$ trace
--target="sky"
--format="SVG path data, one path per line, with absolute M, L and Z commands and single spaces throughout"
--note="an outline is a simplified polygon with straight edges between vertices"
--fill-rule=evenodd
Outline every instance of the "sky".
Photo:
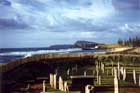
M 12 48 L 35 47 L 47 47 L 51 45 L 60 44 L 72 44 L 79 40 L 92 41 L 102 43 L 116 43 L 119 38 L 123 39 L 127 39 L 128 37 L 132 37 L 140 34 L 140 0 L 0 0 L 0 48 Z

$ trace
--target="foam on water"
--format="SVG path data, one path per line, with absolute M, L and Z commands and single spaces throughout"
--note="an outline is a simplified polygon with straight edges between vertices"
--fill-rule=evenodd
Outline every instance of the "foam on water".
M 44 50 L 30 51 L 23 51 L 17 52 L 19 51 L 13 52 L 15 51 L 12 52 L 0 53 L 0 56 L 25 56 L 26 57 L 38 54 L 42 54 L 53 53 L 68 53 L 76 51 L 81 51 L 81 49 L 79 48 L 69 48 L 71 49 L 66 49 L 52 50 Z

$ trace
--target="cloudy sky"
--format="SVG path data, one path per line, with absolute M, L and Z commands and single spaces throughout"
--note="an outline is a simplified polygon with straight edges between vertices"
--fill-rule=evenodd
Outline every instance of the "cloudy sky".
M 25 47 L 45 47 L 50 45 L 59 44 L 69 44 L 73 43 L 78 40 L 82 40 L 93 41 L 103 43 L 115 43 L 118 39 L 119 38 L 127 38 L 131 36 L 139 35 L 140 33 L 140 0 L 0 0 L 0 48 L 4 48 Z

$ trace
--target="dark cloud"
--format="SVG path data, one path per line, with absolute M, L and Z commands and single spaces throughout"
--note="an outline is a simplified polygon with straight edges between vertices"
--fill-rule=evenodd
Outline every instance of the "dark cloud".
M 0 5 L 11 6 L 11 2 L 7 0 L 0 0 Z
M 11 19 L 0 19 L 0 28 L 3 29 L 23 29 L 28 27 L 25 23 L 19 22 L 15 21 L 17 20 Z
M 113 3 L 116 9 L 122 11 L 135 10 L 140 10 L 140 0 L 113 0 Z
M 6 36 L 8 44 L 12 39 L 13 41 L 10 42 L 18 42 L 23 46 L 29 45 L 31 47 L 35 45 L 40 46 L 40 41 L 45 47 L 45 45 L 52 44 L 60 42 L 62 43 L 68 40 L 71 42 L 82 39 L 90 40 L 94 40 L 108 42 L 113 42 L 118 39 L 116 38 L 122 37 L 127 38 L 128 36 L 135 35 L 140 33 L 140 12 L 138 11 L 137 11 L 140 5 L 139 5 L 138 1 L 140 1 L 140 0 L 113 0 L 113 6 L 112 4 L 112 0 L 0 0 L 0 30 L 5 30 L 4 32 L 0 31 L 0 35 L 1 35 L 6 32 L 7 32 L 4 37 Z M 123 11 L 125 10 L 132 10 L 130 11 Z M 30 41 L 28 42 L 22 42 L 24 41 Z M 34 44 L 31 43 L 34 42 Z M 27 28 L 26 30 L 24 29 Z M 16 33 L 16 38 L 15 36 Z M 8 38 L 13 38 L 11 39 Z

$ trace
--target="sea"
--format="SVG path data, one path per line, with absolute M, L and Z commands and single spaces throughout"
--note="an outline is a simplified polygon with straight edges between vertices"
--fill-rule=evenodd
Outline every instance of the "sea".
M 68 54 L 72 53 L 70 54 L 75 53 L 73 54 L 78 53 L 93 54 L 101 53 L 105 53 L 107 51 L 103 49 L 84 50 L 83 50 L 80 48 L 74 48 L 60 49 L 40 48 L 3 48 L 1 49 L 0 50 L 0 64 L 4 64 L 10 62 L 21 58 L 25 58 L 30 56 L 42 54 Z

